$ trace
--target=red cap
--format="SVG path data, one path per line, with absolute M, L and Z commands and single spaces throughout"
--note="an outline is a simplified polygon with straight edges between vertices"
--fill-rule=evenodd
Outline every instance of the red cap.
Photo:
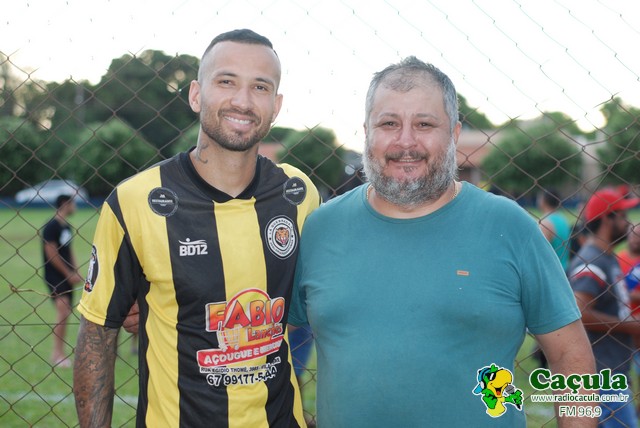
M 584 213 L 586 222 L 589 222 L 614 212 L 627 210 L 635 207 L 640 204 L 640 198 L 626 198 L 619 191 L 611 189 L 604 189 L 594 193 L 588 201 L 585 207 Z

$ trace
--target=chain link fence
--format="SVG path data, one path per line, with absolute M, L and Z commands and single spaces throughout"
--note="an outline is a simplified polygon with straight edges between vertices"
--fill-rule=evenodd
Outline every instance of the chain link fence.
M 188 84 L 196 76 L 200 53 L 215 34 L 235 28 L 249 27 L 271 38 L 282 60 L 285 106 L 277 124 L 259 148 L 262 155 L 297 166 L 310 175 L 327 200 L 363 183 L 360 158 L 364 139 L 361 129 L 365 92 L 372 73 L 410 54 L 436 65 L 451 76 L 460 94 L 463 129 L 458 146 L 459 178 L 518 201 L 539 221 L 544 216 L 535 204 L 540 192 L 559 194 L 562 213 L 571 224 L 579 222 L 584 202 L 597 188 L 616 187 L 630 196 L 639 196 L 640 140 L 640 63 L 634 50 L 640 40 L 640 8 L 630 2 L 576 1 L 467 1 L 463 2 L 347 1 L 308 2 L 297 0 L 206 2 L 186 0 L 177 5 L 135 6 L 117 2 L 90 10 L 75 2 L 17 2 L 4 18 L 6 37 L 0 36 L 0 348 L 0 426 L 76 427 L 71 369 L 52 358 L 57 312 L 43 280 L 42 227 L 55 211 L 50 200 L 33 202 L 23 190 L 51 180 L 68 180 L 87 191 L 70 220 L 74 228 L 73 249 L 83 275 L 86 271 L 100 203 L 117 183 L 134 173 L 195 144 L 198 122 L 187 101 Z M 122 331 L 119 339 L 114 426 L 134 426 L 137 391 L 137 351 L 134 337 Z M 308 420 L 315 421 L 315 359 L 312 346 L 303 353 L 295 352 Z M 540 366 L 534 340 L 527 338 L 516 360 L 516 379 L 525 384 L 532 369 Z M 556 427 L 553 406 L 525 402 L 529 426 Z M 59 37 L 69 37 L 80 62 L 73 65 L 64 51 L 37 56 L 31 54 L 47 43 L 65 45 Z M 73 309 L 64 338 L 64 356 L 72 359 L 79 317 Z M 97 62 L 103 43 L 107 52 L 119 49 L 92 75 L 83 76 L 80 71 Z M 155 21 L 142 41 L 123 34 L 130 26 L 138 36 L 149 19 Z M 121 21 L 110 21 L 110 31 L 92 31 L 92 22 L 99 28 L 114 11 Z M 156 32 L 172 32 L 166 47 L 146 48 L 162 41 Z M 172 30 L 188 17 L 197 28 L 181 27 L 184 33 Z M 23 23 L 32 21 L 30 37 L 20 37 Z M 63 32 L 70 18 L 78 31 Z M 630 222 L 640 222 L 640 212 L 631 211 Z M 639 390 L 633 369 L 633 397 Z M 81 292 L 73 290 L 74 305 Z

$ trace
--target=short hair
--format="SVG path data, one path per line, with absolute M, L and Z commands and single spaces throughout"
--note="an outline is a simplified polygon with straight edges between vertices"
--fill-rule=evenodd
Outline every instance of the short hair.
M 459 120 L 459 111 L 457 93 L 454 85 L 448 76 L 432 64 L 423 62 L 414 56 L 410 56 L 397 63 L 391 65 L 376 73 L 371 81 L 366 97 L 365 112 L 365 123 L 367 123 L 372 110 L 376 92 L 378 88 L 382 85 L 396 91 L 407 92 L 423 83 L 426 78 L 438 85 L 442 91 L 445 110 L 450 120 L 450 129 L 452 133 Z
M 272 42 L 267 38 L 249 29 L 236 29 L 220 34 L 213 39 L 205 50 L 200 61 L 202 63 L 209 52 L 216 44 L 227 41 L 235 42 L 244 44 L 261 45 L 270 48 L 279 60 L 276 50 L 275 52 Z M 198 81 L 201 77 L 201 68 L 198 71 Z
M 57 197 L 55 203 L 56 208 L 58 209 L 63 206 L 67 202 L 72 200 L 72 196 L 66 194 L 62 194 Z
M 203 59 L 212 48 L 217 44 L 221 42 L 228 41 L 247 44 L 254 44 L 266 46 L 273 50 L 277 54 L 273 48 L 272 42 L 267 38 L 249 29 L 236 29 L 220 34 L 213 39 L 205 50 L 201 59 Z

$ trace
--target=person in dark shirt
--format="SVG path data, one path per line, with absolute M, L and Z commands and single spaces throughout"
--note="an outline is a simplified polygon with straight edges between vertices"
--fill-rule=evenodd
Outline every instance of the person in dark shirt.
M 52 364 L 59 367 L 70 367 L 71 363 L 64 351 L 64 346 L 67 327 L 67 320 L 72 310 L 72 289 L 74 285 L 84 280 L 78 273 L 71 246 L 73 231 L 66 219 L 75 212 L 76 206 L 71 196 L 67 195 L 60 195 L 56 200 L 56 215 L 45 224 L 42 230 L 44 269 L 44 277 L 56 309 L 56 321 L 53 331 L 53 339 L 54 343 L 51 358 Z

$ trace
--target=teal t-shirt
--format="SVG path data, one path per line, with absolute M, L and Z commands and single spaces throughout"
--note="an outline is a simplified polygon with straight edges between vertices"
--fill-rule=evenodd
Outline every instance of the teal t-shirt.
M 452 201 L 434 213 L 416 219 L 402 220 L 385 217 L 373 210 L 366 200 L 366 184 L 321 206 L 307 220 L 303 229 L 289 322 L 297 326 L 309 322 L 315 336 L 318 361 L 317 386 L 318 426 L 330 428 L 456 426 L 525 426 L 525 412 L 508 403 L 502 416 L 490 417 L 481 396 L 473 393 L 478 383 L 478 372 L 493 363 L 512 372 L 514 359 L 524 339 L 526 328 L 535 334 L 548 333 L 579 319 L 580 314 L 560 263 L 533 219 L 513 201 L 483 191 L 465 182 L 460 194 Z

